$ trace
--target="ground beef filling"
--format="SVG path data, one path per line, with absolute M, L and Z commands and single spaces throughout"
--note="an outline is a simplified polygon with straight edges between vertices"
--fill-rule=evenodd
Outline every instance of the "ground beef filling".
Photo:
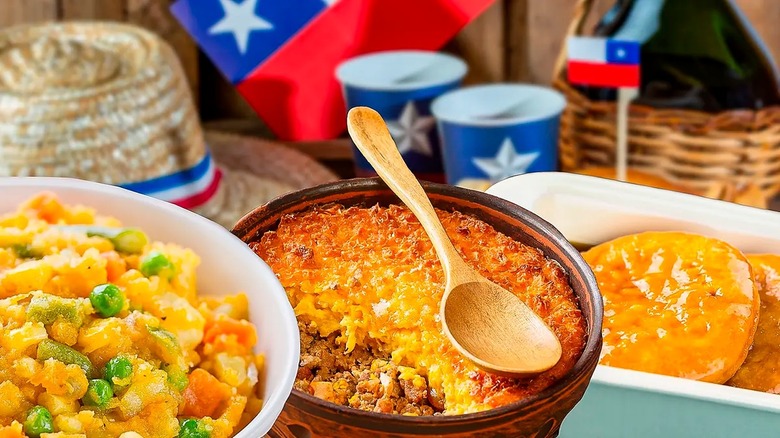
M 299 322 L 301 337 L 301 360 L 295 384 L 296 389 L 337 404 L 349 406 L 360 410 L 395 414 L 418 415 L 436 415 L 444 410 L 443 399 L 428 387 L 427 379 L 410 368 L 397 366 L 388 359 L 376 359 L 383 356 L 372 347 L 358 346 L 349 354 L 341 349 L 334 349 L 336 334 L 323 339 L 312 326 Z

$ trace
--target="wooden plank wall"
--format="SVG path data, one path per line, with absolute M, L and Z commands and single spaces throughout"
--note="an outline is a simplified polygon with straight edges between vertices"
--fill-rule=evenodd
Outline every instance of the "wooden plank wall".
M 550 82 L 552 70 L 577 0 L 495 0 L 495 4 L 460 33 L 445 49 L 465 58 L 471 67 L 467 83 L 507 81 L 520 81 L 546 84 Z M 201 116 L 206 121 L 230 119 L 243 121 L 219 125 L 261 133 L 266 133 L 249 107 L 200 52 L 187 34 L 170 14 L 168 9 L 173 0 L 0 0 L 0 27 L 26 22 L 69 19 L 99 19 L 125 21 L 141 25 L 156 31 L 172 44 L 180 56 L 195 96 L 201 102 Z M 780 59 L 780 0 L 735 0 L 771 49 L 776 60 Z M 585 29 L 590 29 L 595 21 L 615 0 L 593 0 L 593 12 Z

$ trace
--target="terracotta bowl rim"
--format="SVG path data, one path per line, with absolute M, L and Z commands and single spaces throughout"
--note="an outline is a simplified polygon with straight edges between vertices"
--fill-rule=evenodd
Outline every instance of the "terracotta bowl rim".
M 572 368 L 566 375 L 544 390 L 525 399 L 484 411 L 457 415 L 409 416 L 365 411 L 329 402 L 295 389 L 291 390 L 291 398 L 295 396 L 334 416 L 341 415 L 362 418 L 372 421 L 389 421 L 409 425 L 451 425 L 483 421 L 509 414 L 544 399 L 553 397 L 571 383 L 578 375 L 588 372 L 588 364 L 594 355 L 599 356 L 602 344 L 603 301 L 593 272 L 578 250 L 553 225 L 534 213 L 516 204 L 491 194 L 447 184 L 420 181 L 426 191 L 439 195 L 476 202 L 484 207 L 512 216 L 539 230 L 560 247 L 563 253 L 581 273 L 587 290 L 594 303 L 594 311 L 588 327 L 588 337 L 582 353 Z M 262 212 L 286 209 L 302 202 L 311 201 L 315 205 L 317 199 L 330 195 L 379 191 L 392 192 L 380 177 L 368 177 L 337 180 L 281 195 L 254 209 L 242 217 L 230 231 L 246 243 L 256 240 L 255 232 L 251 232 L 257 215 Z M 586 387 L 590 384 L 589 378 Z

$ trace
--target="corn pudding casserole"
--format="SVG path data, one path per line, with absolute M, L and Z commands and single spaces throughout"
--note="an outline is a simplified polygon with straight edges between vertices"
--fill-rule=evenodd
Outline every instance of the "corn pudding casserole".
M 491 280 L 516 294 L 554 330 L 564 348 L 561 360 L 549 370 L 531 378 L 507 378 L 484 372 L 459 354 L 443 334 L 438 312 L 444 289 L 443 271 L 429 240 L 416 218 L 405 206 L 346 207 L 336 203 L 311 207 L 304 211 L 283 216 L 275 230 L 267 232 L 249 246 L 270 265 L 282 283 L 295 310 L 301 332 L 301 359 L 295 388 L 331 402 L 363 410 L 407 415 L 460 414 L 482 411 L 518 401 L 544 390 L 571 370 L 582 352 L 587 338 L 586 322 L 563 268 L 539 250 L 517 242 L 477 218 L 455 211 L 436 210 L 451 240 L 466 261 Z
M 226 297 L 208 297 L 196 288 L 196 271 L 201 259 L 192 250 L 172 243 L 150 240 L 142 230 L 124 227 L 115 218 L 99 215 L 90 207 L 64 204 L 52 194 L 43 193 L 22 204 L 16 211 L 0 215 L 0 437 L 29 438 L 226 438 L 234 435 L 260 412 L 264 356 L 252 353 L 257 339 L 256 327 L 248 321 L 248 298 L 238 290 Z

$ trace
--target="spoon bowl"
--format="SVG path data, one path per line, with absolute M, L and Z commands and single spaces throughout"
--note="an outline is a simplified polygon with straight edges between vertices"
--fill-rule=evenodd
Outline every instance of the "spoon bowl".
M 459 284 L 450 290 L 446 300 L 442 300 L 442 320 L 451 342 L 456 342 L 461 353 L 480 367 L 499 375 L 513 376 L 540 373 L 551 367 L 559 361 L 562 353 L 559 340 L 548 328 L 540 318 L 529 317 L 529 311 L 523 310 L 524 305 L 506 304 L 520 301 L 515 295 L 488 280 Z
M 446 284 L 440 310 L 443 331 L 456 348 L 479 367 L 496 374 L 512 376 L 523 376 L 540 373 L 553 367 L 560 359 L 562 352 L 560 342 L 548 325 L 515 295 L 485 278 L 464 261 L 449 239 L 422 187 L 404 162 L 382 117 L 375 111 L 366 107 L 355 107 L 348 112 L 348 131 L 356 146 L 382 179 L 416 216 L 429 237 L 438 256 L 445 274 Z

